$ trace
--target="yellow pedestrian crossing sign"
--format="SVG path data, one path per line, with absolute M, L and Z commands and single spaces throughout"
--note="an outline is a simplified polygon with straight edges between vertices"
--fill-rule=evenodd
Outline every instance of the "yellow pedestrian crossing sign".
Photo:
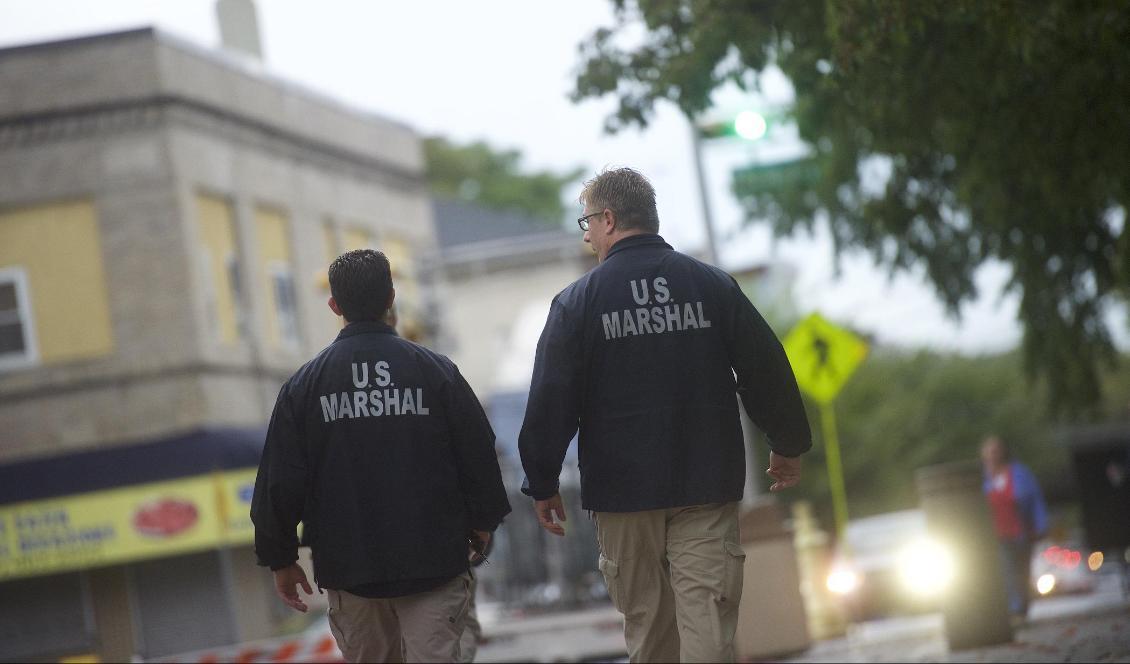
M 813 313 L 796 325 L 782 342 L 791 365 L 799 387 L 819 403 L 829 403 L 834 399 L 850 376 L 867 355 L 868 349 L 867 343 L 854 334 L 831 323 L 818 314 Z

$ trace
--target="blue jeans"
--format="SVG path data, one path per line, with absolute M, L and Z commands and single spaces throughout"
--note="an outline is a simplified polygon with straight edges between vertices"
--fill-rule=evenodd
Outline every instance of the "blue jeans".
M 1031 583 L 1030 574 L 1033 543 L 1027 537 L 1017 540 L 1001 540 L 1000 549 L 1005 585 L 1010 613 L 1014 615 L 1026 616 L 1028 608 Z

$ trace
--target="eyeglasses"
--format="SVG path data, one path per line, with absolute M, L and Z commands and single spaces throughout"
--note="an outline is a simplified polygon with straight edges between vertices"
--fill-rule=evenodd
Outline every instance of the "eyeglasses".
M 588 219 L 592 217 L 601 215 L 604 210 L 587 215 L 583 216 L 577 219 L 578 225 L 582 231 L 588 231 L 590 227 Z

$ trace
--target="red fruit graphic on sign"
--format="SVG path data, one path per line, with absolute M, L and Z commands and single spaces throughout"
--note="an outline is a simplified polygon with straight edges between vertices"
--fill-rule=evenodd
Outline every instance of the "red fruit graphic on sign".
M 136 531 L 145 536 L 158 537 L 167 537 L 183 532 L 195 524 L 198 519 L 198 510 L 192 502 L 170 498 L 164 498 L 142 504 L 134 515 L 132 523 Z

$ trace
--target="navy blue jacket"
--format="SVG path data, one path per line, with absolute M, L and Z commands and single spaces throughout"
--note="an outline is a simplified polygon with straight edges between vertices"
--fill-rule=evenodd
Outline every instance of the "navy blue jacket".
M 303 543 L 311 546 L 316 580 L 321 586 L 335 589 L 453 576 L 468 570 L 468 530 L 494 530 L 510 510 L 494 448 L 495 436 L 477 399 L 453 363 L 445 357 L 397 336 L 392 328 L 382 323 L 356 322 L 345 327 L 334 342 L 292 376 L 279 392 L 259 467 L 251 509 L 255 530 L 255 548 L 260 564 L 277 569 L 297 560 L 297 524 L 303 522 Z
M 523 491 L 538 500 L 557 494 L 560 470 L 568 444 L 578 431 L 583 508 L 598 511 L 627 512 L 741 500 L 747 468 L 736 391 L 753 421 L 767 436 L 773 451 L 794 458 L 811 448 L 811 433 L 794 376 L 780 342 L 731 276 L 719 269 L 675 251 L 658 235 L 647 234 L 623 238 L 610 249 L 605 261 L 555 296 L 537 350 L 529 398 L 519 446 L 527 481 Z

